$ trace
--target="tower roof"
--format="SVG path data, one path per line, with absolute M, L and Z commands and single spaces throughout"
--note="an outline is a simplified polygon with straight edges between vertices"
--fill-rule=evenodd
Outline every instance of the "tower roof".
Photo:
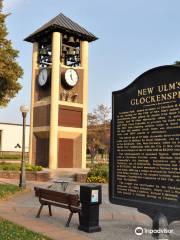
M 90 42 L 96 40 L 98 38 L 84 28 L 64 15 L 64 14 L 61 13 L 45 24 L 30 35 L 24 39 L 25 41 L 30 42 L 35 42 L 42 38 L 43 36 L 53 32 L 56 31 L 63 33 L 68 33 L 72 35 L 76 36 L 83 40 L 86 40 Z

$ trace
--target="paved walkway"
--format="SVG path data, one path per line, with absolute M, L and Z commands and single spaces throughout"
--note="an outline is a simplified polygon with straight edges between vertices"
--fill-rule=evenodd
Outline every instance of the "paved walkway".
M 151 235 L 144 235 L 140 237 L 137 237 L 134 232 L 135 228 L 139 226 L 151 229 L 151 219 L 145 215 L 139 213 L 136 209 L 120 206 L 110 204 L 108 200 L 107 185 L 103 185 L 103 203 L 100 208 L 100 225 L 102 228 L 102 232 L 98 233 L 89 234 L 77 230 L 78 226 L 78 217 L 76 213 L 73 217 L 69 228 L 65 228 L 65 223 L 67 219 L 68 215 L 68 210 L 59 208 L 53 207 L 52 208 L 53 217 L 49 217 L 48 213 L 48 209 L 45 207 L 43 208 L 41 216 L 39 219 L 35 218 L 39 207 L 39 203 L 38 199 L 34 195 L 33 186 L 45 186 L 51 183 L 46 183 L 28 182 L 28 186 L 32 190 L 29 192 L 18 194 L 12 198 L 7 201 L 0 201 L 0 216 L 13 222 L 17 223 L 26 227 L 34 231 L 42 233 L 50 237 L 55 240 L 89 240 L 87 239 L 107 240 L 111 239 L 116 240 L 152 240 Z M 173 224 L 173 229 L 175 229 L 175 234 L 167 239 L 177 240 L 180 239 L 180 223 Z M 12 182 L 11 180 L 0 179 L 0 181 L 5 182 Z M 75 183 L 70 186 L 76 188 L 77 187 Z M 14 179 L 12 183 L 16 183 Z

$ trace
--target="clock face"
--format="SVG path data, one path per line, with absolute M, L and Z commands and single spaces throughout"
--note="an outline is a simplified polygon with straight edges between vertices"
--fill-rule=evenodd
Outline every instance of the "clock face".
M 48 80 L 48 70 L 46 68 L 42 68 L 44 69 L 41 69 L 39 74 L 38 81 L 39 86 L 43 87 L 47 84 Z
M 77 73 L 74 69 L 71 68 L 71 69 L 66 70 L 65 75 L 65 83 L 70 87 L 74 87 L 77 83 L 79 79 L 79 77 Z

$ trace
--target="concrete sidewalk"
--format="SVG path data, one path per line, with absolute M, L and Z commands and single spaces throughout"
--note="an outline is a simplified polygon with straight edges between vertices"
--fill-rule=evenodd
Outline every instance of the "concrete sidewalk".
M 141 214 L 134 208 L 119 206 L 109 203 L 108 198 L 108 186 L 103 184 L 103 202 L 100 208 L 100 225 L 102 228 L 102 232 L 90 234 L 83 232 L 77 230 L 78 226 L 78 217 L 76 213 L 73 217 L 69 228 L 64 227 L 69 213 L 66 209 L 52 207 L 53 216 L 49 217 L 48 213 L 48 209 L 45 207 L 43 208 L 41 216 L 39 219 L 35 218 L 37 212 L 40 205 L 38 199 L 34 195 L 33 186 L 43 186 L 50 185 L 50 183 L 46 183 L 28 182 L 28 187 L 32 189 L 30 192 L 22 193 L 8 200 L 0 202 L 0 216 L 13 222 L 17 223 L 26 227 L 34 231 L 42 233 L 50 237 L 55 240 L 85 240 L 89 239 L 106 240 L 112 239 L 115 240 L 151 240 L 153 239 L 150 234 L 143 235 L 139 237 L 135 235 L 134 231 L 136 227 L 144 227 L 150 229 L 152 223 L 150 218 L 143 214 Z M 174 224 L 169 227 L 174 229 L 174 234 L 170 237 L 168 239 L 176 240 L 180 239 L 180 226 L 179 222 Z M 12 180 L 0 179 L 0 181 L 12 183 Z M 77 183 L 70 184 L 76 188 Z

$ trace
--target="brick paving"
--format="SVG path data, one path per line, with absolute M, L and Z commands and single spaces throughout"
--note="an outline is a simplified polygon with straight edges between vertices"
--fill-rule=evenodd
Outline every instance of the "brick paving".
M 90 239 L 101 240 L 107 240 L 111 239 L 116 240 L 152 240 L 151 235 L 146 235 L 139 237 L 135 236 L 134 229 L 138 226 L 145 227 L 151 230 L 151 225 L 152 223 L 150 218 L 143 214 L 141 214 L 134 208 L 132 208 L 121 206 L 114 205 L 108 202 L 108 196 L 107 185 L 103 185 L 103 202 L 100 208 L 100 225 L 102 228 L 102 232 L 89 234 L 77 230 L 78 226 L 78 217 L 75 213 L 69 228 L 66 228 L 65 225 L 69 212 L 65 209 L 60 208 L 52 207 L 53 216 L 51 218 L 48 213 L 48 208 L 45 206 L 42 211 L 40 219 L 35 218 L 37 212 L 40 205 L 38 199 L 34 195 L 33 186 L 43 186 L 50 185 L 50 183 L 28 182 L 28 187 L 32 190 L 24 193 L 18 194 L 14 196 L 8 200 L 0 202 L 0 216 L 6 219 L 21 225 L 36 232 L 42 233 L 50 237 L 55 240 L 86 240 Z M 175 229 L 175 233 L 172 237 L 168 236 L 168 240 L 176 240 L 180 239 L 180 225 L 177 221 L 172 227 Z M 0 181 L 5 182 L 12 183 L 12 180 L 0 179 Z M 17 180 L 13 180 L 13 184 L 18 184 Z M 77 183 L 74 186 L 72 182 L 71 187 L 76 187 Z

